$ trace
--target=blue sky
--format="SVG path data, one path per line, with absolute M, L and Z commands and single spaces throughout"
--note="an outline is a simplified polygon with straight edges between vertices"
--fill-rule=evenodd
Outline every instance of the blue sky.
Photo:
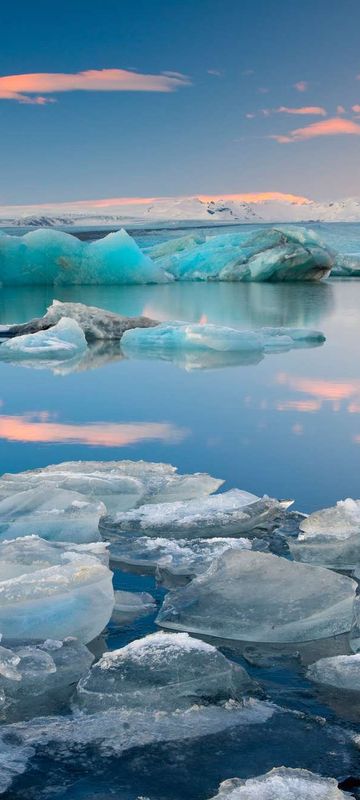
M 360 194 L 360 51 L 359 47 L 360 3 L 356 0 L 254 0 L 138 1 L 67 2 L 55 6 L 41 0 L 33 4 L 19 0 L 16 7 L 3 8 L 0 32 L 0 112 L 1 204 L 20 204 L 126 196 L 136 197 L 281 191 L 322 199 Z M 78 73 L 93 71 L 105 70 L 126 70 L 119 80 L 120 91 L 102 91 L 90 87 L 89 77 L 78 77 Z M 9 75 L 50 74 L 50 90 L 41 78 L 32 81 L 33 91 L 27 91 L 26 79 L 18 79 L 19 92 L 9 93 Z M 155 91 L 133 91 L 134 74 L 154 76 Z M 57 91 L 63 74 L 84 88 Z M 170 71 L 186 77 L 163 76 Z M 147 86 L 150 79 L 137 78 Z

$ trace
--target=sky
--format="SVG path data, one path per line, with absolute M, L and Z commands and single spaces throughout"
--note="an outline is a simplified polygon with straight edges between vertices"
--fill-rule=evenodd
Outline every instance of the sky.
M 15 13 L 10 3 L 3 7 L 0 31 L 0 205 L 33 204 L 121 197 L 143 197 L 280 192 L 323 200 L 360 195 L 360 0 L 151 0 L 104 0 L 100 3 L 78 0 L 53 5 L 41 0 L 31 3 L 18 0 Z

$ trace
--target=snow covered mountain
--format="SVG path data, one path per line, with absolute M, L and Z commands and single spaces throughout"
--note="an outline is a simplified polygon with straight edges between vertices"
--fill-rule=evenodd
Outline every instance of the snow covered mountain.
M 186 222 L 209 223 L 255 223 L 300 222 L 309 223 L 318 221 L 329 222 L 360 222 L 360 198 L 348 198 L 341 200 L 325 202 L 319 202 L 296 196 L 277 194 L 274 200 L 271 196 L 249 195 L 250 199 L 238 199 L 245 196 L 226 196 L 217 198 L 206 198 L 202 196 L 146 199 L 120 199 L 96 201 L 84 201 L 36 206 L 0 206 L 0 226 L 60 227 L 73 226 L 102 226 L 117 227 L 123 225 L 145 225 Z

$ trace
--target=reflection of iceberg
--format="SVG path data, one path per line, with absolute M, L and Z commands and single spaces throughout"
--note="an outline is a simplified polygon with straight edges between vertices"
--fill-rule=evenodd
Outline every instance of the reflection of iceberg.
M 102 239 L 91 242 L 84 242 L 69 234 L 53 230 L 35 230 L 20 237 L 0 234 L 0 282 L 4 285 L 63 285 L 160 283 L 172 280 L 263 281 L 306 280 L 318 280 L 328 274 L 334 262 L 334 255 L 313 232 L 304 228 L 282 228 L 265 229 L 245 240 L 243 233 L 223 234 L 205 239 L 197 237 L 187 237 L 183 240 L 174 240 L 148 249 L 147 254 L 143 253 L 133 239 L 123 230 L 109 234 Z
M 197 237 L 188 237 L 184 240 L 176 239 L 159 246 L 150 247 L 147 252 L 164 270 L 178 280 L 263 281 L 276 281 L 317 280 L 329 274 L 334 262 L 335 255 L 313 231 L 298 227 L 294 228 L 283 227 L 264 229 L 244 241 L 243 233 L 213 235 L 200 243 Z

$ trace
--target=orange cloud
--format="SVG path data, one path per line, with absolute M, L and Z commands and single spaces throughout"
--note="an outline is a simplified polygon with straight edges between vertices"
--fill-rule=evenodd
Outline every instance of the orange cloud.
M 300 92 L 304 92 L 308 89 L 309 85 L 308 82 L 304 81 L 297 81 L 299 82 L 295 83 L 293 88 Z
M 158 92 L 171 92 L 180 87 L 191 84 L 189 78 L 180 73 L 172 72 L 165 72 L 158 74 L 144 74 L 122 69 L 103 69 L 101 70 L 89 70 L 72 74 L 68 73 L 41 73 L 12 75 L 0 77 L 0 99 L 15 100 L 21 103 L 33 103 L 42 105 L 47 102 L 54 102 L 43 96 L 48 94 L 71 91 L 135 91 Z
M 287 135 L 273 135 L 270 137 L 280 143 L 287 143 L 307 140 L 318 137 L 325 136 L 330 136 L 347 134 L 360 136 L 360 125 L 350 120 L 347 120 L 337 117 L 319 122 L 313 123 L 306 127 L 293 130 Z
M 175 443 L 181 440 L 186 436 L 186 432 L 169 423 L 144 422 L 140 423 L 111 423 L 101 422 L 85 424 L 71 424 L 48 421 L 48 415 L 46 411 L 38 414 L 26 414 L 22 416 L 0 415 L 0 438 L 10 441 L 51 443 L 56 442 L 65 443 L 78 443 L 91 446 L 120 447 L 147 440 L 159 440 L 164 442 Z
M 290 107 L 282 106 L 275 110 L 278 113 L 284 113 L 292 115 L 313 115 L 326 116 L 327 114 L 326 110 L 322 107 L 318 106 L 308 106 L 292 108 Z

